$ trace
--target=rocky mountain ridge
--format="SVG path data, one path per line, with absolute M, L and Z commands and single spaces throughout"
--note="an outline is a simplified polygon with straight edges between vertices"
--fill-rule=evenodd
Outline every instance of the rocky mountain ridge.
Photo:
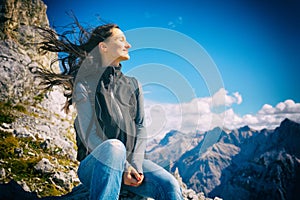
M 193 134 L 186 134 L 179 131 L 173 130 L 172 130 L 166 134 L 164 138 L 156 143 L 151 145 L 150 148 L 148 147 L 146 152 L 146 156 L 160 165 L 169 170 L 172 168 L 174 161 L 178 160 L 183 153 L 190 150 L 196 146 L 199 142 L 199 141 L 203 140 L 204 135 L 199 133 Z
M 300 194 L 296 187 L 300 182 L 300 146 L 300 124 L 287 119 L 285 119 L 276 130 L 263 130 L 259 131 L 253 130 L 246 126 L 239 129 L 226 132 L 218 128 L 205 133 L 197 145 L 180 155 L 172 155 L 180 158 L 177 160 L 173 160 L 171 171 L 178 170 L 187 186 L 197 191 L 203 192 L 206 196 L 211 197 L 217 196 L 223 199 L 296 199 Z M 214 134 L 219 133 L 218 139 L 216 143 L 203 150 L 202 146 L 206 137 L 210 134 Z M 164 157 L 164 152 L 152 151 L 149 157 L 155 154 L 154 159 Z M 170 149 L 178 146 L 168 142 L 163 144 Z M 186 136 L 181 139 L 188 141 L 191 140 Z M 181 153 L 184 151 L 176 150 Z

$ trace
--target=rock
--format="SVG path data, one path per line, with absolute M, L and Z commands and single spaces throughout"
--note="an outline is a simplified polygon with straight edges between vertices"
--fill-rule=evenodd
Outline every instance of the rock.
M 26 183 L 27 182 L 21 181 L 16 182 L 21 186 L 23 186 L 21 187 L 25 190 L 23 191 L 30 192 L 30 189 Z
M 6 39 L 6 38 L 22 40 L 21 36 L 28 36 L 32 31 L 26 29 L 26 27 L 36 25 L 38 24 L 46 27 L 49 23 L 46 14 L 46 5 L 42 1 L 38 0 L 31 1 L 19 0 L 5 0 L 0 2 L 1 9 L 0 22 L 1 26 L 0 30 L 1 34 L 1 39 Z M 25 29 L 21 28 L 25 25 Z M 31 39 L 34 39 L 33 35 Z
M 46 158 L 42 158 L 34 167 L 35 170 L 40 173 L 45 174 L 50 174 L 54 172 L 54 170 L 55 166 Z
M 37 125 L 37 127 L 36 128 L 41 131 L 47 133 L 51 131 L 51 129 L 49 125 L 45 124 L 43 125 Z
M 50 139 L 46 139 L 45 141 L 40 144 L 40 147 L 43 149 L 49 149 L 50 147 Z
M 58 185 L 62 187 L 64 187 L 66 184 L 66 178 L 64 173 L 60 172 L 54 172 L 56 173 L 52 176 L 52 180 Z M 68 190 L 70 189 L 69 187 Z
M 14 136 L 20 138 L 33 138 L 31 139 L 36 140 L 35 136 L 29 131 L 26 129 L 22 127 L 18 128 L 13 131 Z
M 2 179 L 6 177 L 6 173 L 4 168 L 1 168 L 0 171 L 0 178 Z
M 58 191 L 62 194 L 67 192 L 79 182 L 73 177 L 74 171 L 59 163 L 53 164 L 51 159 L 56 156 L 60 159 L 60 163 L 69 163 L 75 170 L 78 163 L 76 160 L 75 137 L 73 129 L 73 116 L 71 112 L 68 116 L 61 111 L 61 104 L 65 101 L 62 90 L 56 88 L 48 94 L 41 93 L 39 82 L 34 77 L 29 69 L 37 66 L 48 68 L 53 59 L 57 58 L 57 54 L 51 53 L 41 54 L 38 49 L 33 43 L 40 41 L 40 37 L 36 30 L 35 26 L 45 27 L 49 25 L 46 13 L 46 5 L 40 0 L 0 0 L 0 62 L 0 103 L 10 102 L 11 107 L 18 105 L 24 109 L 20 111 L 12 110 L 17 118 L 11 123 L 0 123 L 0 131 L 12 132 L 18 144 L 22 141 L 27 143 L 23 150 L 17 146 L 13 148 L 15 158 L 21 158 L 25 160 L 34 160 L 35 157 L 46 155 L 49 159 L 45 161 L 44 159 L 35 165 L 34 169 L 39 172 L 34 180 L 41 181 L 40 174 L 47 173 L 51 174 L 63 170 L 67 177 L 72 177 L 72 181 L 66 180 L 65 184 L 62 184 L 66 190 L 62 189 Z M 37 190 L 34 182 L 30 178 L 22 181 L 27 184 L 29 188 L 40 193 L 47 189 L 46 186 Z M 6 174 L 0 180 L 2 183 L 5 177 L 16 177 L 16 170 L 11 170 L 5 169 Z M 53 65 L 54 70 L 59 70 L 58 64 Z M 54 188 L 59 187 L 57 184 Z
M 15 148 L 14 151 L 15 155 L 16 153 L 18 157 L 22 157 L 23 153 L 23 149 L 21 148 Z
M 40 199 L 44 200 L 89 200 L 89 192 L 85 186 L 81 184 L 76 187 L 73 188 L 71 192 L 65 195 L 58 197 L 46 197 Z
M 0 123 L 0 127 L 2 127 L 2 128 L 7 130 L 11 129 L 11 125 L 7 123 L 2 123 L 1 125 Z
M 55 172 L 51 177 L 55 184 L 59 186 L 64 188 L 65 190 L 70 191 L 72 190 L 73 184 L 74 183 L 78 183 L 80 182 L 78 178 L 77 179 L 77 174 L 73 171 L 72 170 L 68 173 L 66 173 L 59 171 Z
M 216 197 L 215 196 L 214 200 L 222 200 L 222 198 Z
M 26 153 L 30 156 L 35 156 L 35 154 L 34 153 L 29 151 L 29 152 Z
M 209 198 L 206 198 L 203 192 L 198 193 L 198 194 L 192 189 L 187 188 L 187 185 L 183 182 L 178 170 L 178 168 L 176 168 L 173 175 L 178 182 L 181 188 L 182 192 L 182 193 L 184 200 L 209 200 Z M 222 199 L 217 199 L 220 200 Z

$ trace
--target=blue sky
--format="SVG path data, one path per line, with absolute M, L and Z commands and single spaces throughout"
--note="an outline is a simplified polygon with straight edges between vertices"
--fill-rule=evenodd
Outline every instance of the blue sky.
M 118 24 L 124 32 L 145 27 L 157 27 L 170 29 L 185 35 L 201 45 L 214 62 L 221 76 L 227 95 L 233 99 L 230 105 L 236 116 L 242 117 L 248 114 L 254 115 L 267 111 L 262 109 L 266 103 L 274 109 L 280 102 L 284 102 L 289 99 L 298 105 L 300 101 L 300 82 L 299 78 L 300 70 L 300 4 L 295 0 L 280 1 L 254 0 L 232 0 L 222 1 L 211 0 L 207 1 L 197 0 L 192 1 L 188 0 L 168 1 L 155 0 L 151 1 L 118 1 L 96 0 L 85 1 L 77 0 L 62 0 L 58 1 L 44 0 L 48 7 L 47 12 L 50 24 L 56 27 L 68 24 L 73 21 L 65 12 L 73 11 L 81 23 L 93 26 L 99 25 L 99 17 L 106 21 Z M 188 82 L 193 89 L 196 98 L 204 98 L 212 95 L 207 87 L 206 83 L 188 62 L 181 57 L 168 52 L 157 49 L 145 49 L 141 51 L 135 51 L 131 53 L 131 60 L 124 62 L 123 67 L 124 71 L 130 71 L 133 66 L 154 63 L 164 65 L 182 75 Z M 144 86 L 146 99 L 164 103 L 173 103 L 176 95 L 164 88 L 153 85 Z M 182 101 L 190 101 L 193 97 L 189 96 Z M 128 41 L 133 45 L 135 44 L 134 38 Z M 143 40 L 147 40 L 148 36 L 140 36 Z M 161 43 L 158 39 L 152 43 Z M 170 43 L 174 42 L 170 39 Z

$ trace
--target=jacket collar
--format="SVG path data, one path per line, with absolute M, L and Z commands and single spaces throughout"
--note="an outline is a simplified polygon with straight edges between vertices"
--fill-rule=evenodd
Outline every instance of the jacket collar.
M 112 80 L 116 80 L 120 78 L 122 74 L 121 69 L 122 68 L 121 63 L 120 65 L 116 67 L 114 66 L 107 66 L 102 75 L 101 78 L 106 83 L 110 82 L 111 78 Z

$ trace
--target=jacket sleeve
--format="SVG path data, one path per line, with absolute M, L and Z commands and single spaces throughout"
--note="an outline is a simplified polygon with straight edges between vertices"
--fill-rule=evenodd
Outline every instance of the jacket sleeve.
M 79 129 L 80 136 L 79 134 L 79 136 L 81 140 L 89 151 L 90 152 L 96 148 L 97 146 L 103 142 L 101 138 L 98 136 L 95 123 L 95 119 L 92 118 L 94 117 L 92 114 L 93 110 L 92 109 L 93 107 L 91 103 L 88 95 L 89 95 L 87 87 L 82 82 L 78 82 L 75 86 L 75 89 L 73 99 L 77 113 L 78 123 L 79 127 L 75 127 Z M 91 126 L 89 133 L 87 133 L 89 124 L 92 123 Z
M 137 100 L 137 114 L 135 119 L 136 133 L 136 142 L 133 153 L 131 161 L 131 165 L 140 173 L 143 173 L 142 164 L 144 160 L 144 156 L 146 147 L 147 134 L 145 124 L 144 104 L 144 100 L 142 90 L 140 83 L 138 83 L 138 87 L 136 96 Z

